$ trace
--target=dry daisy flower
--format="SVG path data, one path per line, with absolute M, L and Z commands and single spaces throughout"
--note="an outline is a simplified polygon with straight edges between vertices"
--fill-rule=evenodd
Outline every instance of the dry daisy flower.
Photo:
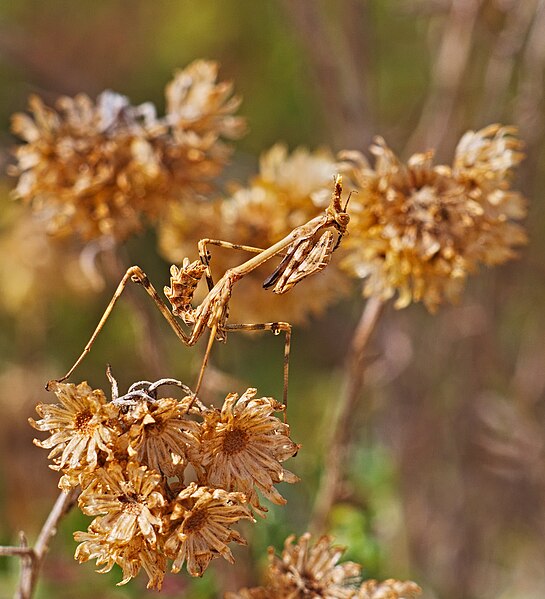
M 266 574 L 267 586 L 250 589 L 243 589 L 237 593 L 226 593 L 226 599 L 262 599 L 284 598 L 295 599 L 351 599 L 355 597 L 356 587 L 361 567 L 354 562 L 337 563 L 346 549 L 331 544 L 331 537 L 321 536 L 313 546 L 310 533 L 305 533 L 295 542 L 295 534 L 286 539 L 281 557 L 276 556 L 273 547 L 269 548 L 269 564 Z
M 191 138 L 197 136 L 207 147 L 200 151 L 210 151 L 212 160 L 208 167 L 214 169 L 212 162 L 219 166 L 229 156 L 230 150 L 220 142 L 220 138 L 234 139 L 242 136 L 246 130 L 245 119 L 233 115 L 240 106 L 241 99 L 233 94 L 233 84 L 229 82 L 217 82 L 219 65 L 214 61 L 197 60 L 182 70 L 176 72 L 173 81 L 166 86 L 166 113 L 168 122 L 172 127 L 174 136 L 178 142 L 185 137 Z M 196 163 L 198 158 L 202 160 L 204 156 L 198 157 L 194 151 L 191 155 Z M 187 145 L 192 145 L 190 139 Z
M 147 467 L 130 462 L 125 469 L 118 463 L 112 464 L 96 473 L 100 484 L 87 487 L 80 496 L 78 501 L 80 508 L 85 515 L 98 516 L 93 523 L 93 529 L 107 531 L 107 541 L 124 545 L 137 536 L 142 536 L 153 549 L 157 543 L 157 534 L 161 532 L 162 522 L 159 516 L 165 503 L 160 485 L 162 478 L 160 474 L 148 471 Z
M 193 576 L 201 576 L 212 558 L 221 556 L 231 563 L 235 561 L 227 544 L 232 541 L 245 545 L 246 541 L 239 533 L 229 527 L 242 519 L 254 520 L 245 504 L 247 500 L 244 494 L 224 491 L 226 490 L 199 486 L 195 482 L 191 484 L 179 493 L 174 503 L 174 507 L 170 516 L 171 534 L 164 543 L 165 554 L 174 560 L 172 568 L 172 572 L 179 572 L 185 562 L 187 562 L 187 570 Z
M 354 599 L 414 599 L 421 594 L 421 588 L 415 583 L 411 581 L 401 581 L 389 579 L 382 582 L 374 580 L 368 580 L 363 583 Z
M 162 398 L 152 403 L 148 402 L 140 402 L 128 411 L 124 418 L 130 424 L 127 452 L 131 458 L 166 476 L 173 476 L 182 472 L 188 462 L 187 452 L 199 452 L 199 443 L 198 439 L 200 428 L 199 424 L 187 418 L 188 407 L 193 398 L 188 397 L 181 401 L 173 398 Z
M 521 194 L 510 189 L 510 178 L 514 169 L 522 159 L 521 144 L 513 128 L 493 125 L 476 132 L 470 131 L 463 136 L 457 148 L 453 167 L 433 164 L 433 152 L 414 154 L 405 165 L 395 155 L 382 138 L 377 138 L 371 150 L 376 159 L 374 169 L 359 152 L 345 152 L 340 155 L 345 159 L 344 167 L 360 190 L 351 203 L 350 236 L 342 246 L 347 254 L 343 265 L 353 275 L 365 279 L 364 295 L 389 299 L 397 293 L 396 308 L 403 308 L 413 301 L 422 301 L 431 312 L 445 300 L 454 301 L 461 295 L 468 274 L 475 272 L 480 264 L 495 265 L 517 256 L 514 248 L 527 242 L 524 229 L 517 221 L 525 216 L 525 200 Z
M 269 588 L 282 597 L 321 597 L 325 599 L 347 599 L 353 597 L 355 581 L 359 575 L 361 568 L 358 564 L 351 562 L 338 563 L 345 550 L 341 547 L 332 545 L 332 539 L 326 535 L 321 537 L 312 545 L 310 533 L 305 533 L 294 543 L 295 539 L 293 535 L 286 539 L 281 557 L 277 557 L 273 551 L 269 550 L 269 568 L 267 574 Z
M 272 502 L 279 505 L 285 504 L 286 500 L 282 496 L 274 487 L 275 483 L 283 482 L 294 483 L 298 481 L 298 477 L 281 466 L 282 462 L 296 454 L 300 447 L 289 438 L 289 426 L 275 416 L 273 412 L 282 411 L 284 407 L 271 398 L 255 398 L 258 390 L 250 388 L 240 397 L 233 393 L 227 396 L 221 410 L 211 409 L 204 413 L 202 440 L 201 464 L 205 471 L 207 484 L 233 491 L 243 492 L 254 509 L 263 516 L 267 509 L 260 505 L 256 489 Z
M 77 386 L 70 383 L 53 383 L 50 387 L 55 393 L 61 404 L 38 404 L 36 410 L 43 419 L 36 421 L 29 419 L 29 423 L 38 430 L 50 432 L 51 436 L 44 441 L 34 440 L 36 445 L 51 450 L 48 457 L 54 460 L 52 468 L 58 470 L 66 468 L 80 471 L 97 466 L 99 452 L 104 452 L 111 457 L 111 449 L 118 433 L 112 420 L 114 413 L 102 390 L 94 390 L 84 381 Z
M 281 557 L 276 556 L 273 548 L 269 548 L 269 564 L 266 574 L 267 586 L 241 590 L 235 593 L 225 593 L 225 599 L 273 599 L 277 598 L 290 599 L 415 599 L 422 590 L 412 581 L 403 582 L 391 579 L 381 583 L 374 580 L 365 581 L 359 585 L 361 566 L 353 562 L 338 563 L 346 549 L 332 544 L 332 539 L 327 536 L 320 537 L 315 544 L 311 543 L 311 533 L 305 533 L 295 542 L 295 535 L 290 536 L 286 540 Z
M 217 64 L 199 60 L 178 73 L 167 89 L 167 115 L 162 119 L 157 118 L 154 106 L 148 103 L 133 107 L 126 97 L 109 91 L 103 92 L 95 102 L 82 93 L 75 98 L 60 97 L 55 109 L 46 107 L 37 96 L 30 99 L 30 115 L 14 114 L 12 130 L 27 143 L 16 148 L 17 165 L 10 173 L 20 177 L 14 194 L 30 204 L 47 218 L 50 232 L 60 236 L 75 234 L 87 240 L 106 236 L 120 242 L 142 228 L 143 217 L 154 219 L 173 201 L 178 201 L 188 194 L 210 192 L 211 179 L 219 174 L 229 156 L 229 149 L 220 138 L 236 138 L 243 132 L 243 120 L 232 115 L 239 105 L 239 100 L 231 97 L 231 84 L 217 81 Z
M 285 236 L 294 228 L 322 212 L 329 202 L 332 181 L 336 168 L 332 154 L 324 149 L 312 152 L 300 147 L 290 154 L 284 145 L 278 144 L 263 154 L 260 160 L 260 173 L 250 181 L 249 186 L 235 188 L 231 197 L 211 203 L 186 202 L 171 206 L 165 218 L 161 219 L 159 229 L 160 252 L 169 260 L 180 263 L 187 255 L 191 256 L 196 242 L 205 237 L 261 248 L 267 248 Z M 265 277 L 260 268 L 240 282 L 230 308 L 232 322 L 266 322 L 285 319 L 292 323 L 304 321 L 308 316 L 321 313 L 325 307 L 347 290 L 346 278 L 330 264 L 326 271 L 305 281 L 304 288 L 297 287 L 281 298 L 269 293 L 263 293 L 262 285 Z M 213 248 L 211 261 L 212 273 L 221 273 L 240 262 L 240 251 Z
M 256 488 L 275 503 L 286 503 L 273 485 L 279 481 L 295 482 L 296 476 L 282 468 L 281 462 L 294 454 L 299 447 L 289 439 L 289 427 L 273 415 L 284 407 L 271 398 L 255 399 L 256 389 L 249 389 L 241 396 L 229 393 L 222 409 L 206 408 L 188 387 L 176 379 L 166 378 L 155 382 L 139 381 L 131 385 L 126 394 L 120 395 L 117 382 L 108 366 L 107 375 L 111 384 L 112 401 L 107 401 L 103 390 L 93 390 L 85 383 L 76 385 L 51 381 L 48 388 L 54 390 L 62 405 L 38 405 L 41 421 L 30 421 L 37 429 L 52 432 L 51 438 L 38 444 L 51 450 L 55 469 L 64 471 L 60 485 L 66 492 L 80 485 L 79 507 L 84 514 L 94 517 L 86 532 L 76 532 L 74 536 L 79 543 L 74 557 L 81 562 L 95 560 L 105 573 L 117 563 L 123 570 L 122 584 L 135 577 L 142 568 L 148 573 L 150 588 L 161 588 L 169 557 L 173 561 L 172 570 L 177 573 L 185 563 L 191 576 L 201 576 L 212 558 L 221 556 L 230 562 L 234 561 L 228 543 L 246 544 L 245 539 L 231 527 L 242 519 L 254 520 L 249 504 L 262 513 L 266 510 L 258 504 Z M 158 397 L 159 388 L 175 385 L 186 393 L 181 400 Z M 184 483 L 185 469 L 191 463 L 200 482 Z
M 161 553 L 152 549 L 144 537 L 140 536 L 134 537 L 127 543 L 123 545 L 109 539 L 109 532 L 91 524 L 87 532 L 76 531 L 73 538 L 79 543 L 75 553 L 75 558 L 81 563 L 91 560 L 96 560 L 97 566 L 104 566 L 97 572 L 102 573 L 109 572 L 116 563 L 122 568 L 123 578 L 117 585 L 124 585 L 137 575 L 142 567 L 149 576 L 148 588 L 157 590 L 161 589 L 167 565 L 166 557 Z

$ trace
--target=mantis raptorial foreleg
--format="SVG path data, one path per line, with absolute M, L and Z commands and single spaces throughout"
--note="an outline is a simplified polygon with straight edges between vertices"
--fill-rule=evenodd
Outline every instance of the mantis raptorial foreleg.
M 243 245 L 215 239 L 203 238 L 198 243 L 199 254 L 202 262 L 206 267 L 205 275 L 209 291 L 213 288 L 214 283 L 210 267 L 210 261 L 211 257 L 207 247 L 208 244 L 229 249 L 245 251 L 253 253 L 261 253 L 266 251 L 264 249 L 251 246 Z
M 275 334 L 279 334 L 282 330 L 285 334 L 284 358 L 283 371 L 283 404 L 287 407 L 288 380 L 289 374 L 289 362 L 291 339 L 291 325 L 286 322 L 273 322 L 269 323 L 247 324 L 227 324 L 223 327 L 225 331 L 271 331 Z M 198 246 L 201 260 L 206 267 L 205 274 L 209 290 L 215 286 L 210 267 L 210 255 L 206 245 L 214 245 L 222 248 L 245 251 L 258 254 L 264 252 L 264 249 L 246 245 L 237 244 L 221 240 L 205 238 L 200 240 Z M 201 369 L 197 383 L 195 394 L 200 388 L 211 349 L 217 332 L 216 328 L 213 328 L 210 334 Z

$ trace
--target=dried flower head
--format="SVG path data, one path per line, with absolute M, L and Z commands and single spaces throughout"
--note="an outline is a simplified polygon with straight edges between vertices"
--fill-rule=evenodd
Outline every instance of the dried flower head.
M 187 570 L 193 576 L 201 576 L 213 558 L 221 556 L 231 563 L 235 561 L 227 544 L 232 541 L 246 545 L 244 538 L 236 531 L 231 529 L 232 525 L 243 519 L 253 520 L 250 512 L 246 506 L 246 496 L 241 493 L 232 493 L 225 490 L 199 486 L 195 483 L 191 483 L 188 487 L 182 490 L 177 497 L 170 517 L 172 534 L 167 538 L 164 547 L 165 553 L 174 560 L 172 568 L 173 572 L 179 572 L 185 562 L 187 562 Z
M 413 155 L 405 165 L 398 159 L 382 138 L 377 138 L 371 150 L 377 160 L 373 169 L 358 152 L 343 152 L 346 168 L 360 190 L 351 203 L 350 236 L 342 246 L 347 253 L 344 265 L 350 273 L 365 280 L 364 293 L 387 299 L 398 293 L 396 307 L 403 308 L 413 301 L 423 301 L 432 312 L 445 300 L 454 301 L 460 296 L 468 274 L 475 272 L 480 264 L 493 265 L 502 263 L 516 256 L 514 248 L 526 242 L 525 230 L 517 221 L 525 216 L 525 201 L 521 194 L 510 189 L 510 179 L 513 170 L 522 159 L 521 142 L 517 139 L 513 128 L 493 125 L 479 131 L 465 133 L 457 148 L 453 167 L 433 164 L 433 152 Z
M 110 456 L 118 433 L 112 420 L 113 413 L 102 390 L 93 390 L 86 382 L 76 385 L 69 383 L 53 383 L 50 387 L 55 393 L 61 404 L 38 404 L 36 410 L 42 418 L 37 421 L 29 419 L 30 424 L 38 430 L 49 432 L 51 436 L 44 441 L 34 440 L 35 445 L 51 450 L 48 457 L 54 461 L 52 468 L 57 470 L 68 468 L 79 473 L 97 466 L 99 452 L 104 452 Z
M 166 112 L 169 123 L 172 127 L 176 138 L 197 135 L 207 142 L 209 151 L 219 154 L 231 152 L 220 142 L 220 138 L 235 139 L 242 136 L 246 130 L 245 120 L 241 117 L 232 116 L 240 107 L 241 99 L 233 94 L 233 84 L 229 82 L 218 82 L 218 63 L 211 61 L 197 60 L 182 70 L 176 72 L 173 81 L 166 86 Z M 216 155 L 215 159 L 218 164 L 221 157 Z
M 277 557 L 273 551 L 269 550 L 268 586 L 280 596 L 305 597 L 322 597 L 326 599 L 347 599 L 353 597 L 356 579 L 359 575 L 361 568 L 358 564 L 351 562 L 338 563 L 346 549 L 331 544 L 332 539 L 327 536 L 322 536 L 312 545 L 310 533 L 305 533 L 296 542 L 294 535 L 286 539 L 281 557 Z
M 167 564 L 167 560 L 165 556 L 151 547 L 144 537 L 140 536 L 134 537 L 126 544 L 120 544 L 110 539 L 108 531 L 91 525 L 87 532 L 76 531 L 73 538 L 79 543 L 75 553 L 75 558 L 81 563 L 91 560 L 96 560 L 97 566 L 103 566 L 98 572 L 103 573 L 109 572 L 116 563 L 122 568 L 123 578 L 117 585 L 124 585 L 138 574 L 142 567 L 148 575 L 149 581 L 147 587 L 151 589 L 161 590 Z
M 114 543 L 125 544 L 137 536 L 142 536 L 153 549 L 157 542 L 157 533 L 161 531 L 162 524 L 159 515 L 166 502 L 160 488 L 161 475 L 131 461 L 125 469 L 118 463 L 111 464 L 96 473 L 99 484 L 90 486 L 83 490 L 78 502 L 82 512 L 88 515 L 101 517 L 95 519 L 93 529 L 107 531 L 107 541 Z
M 188 452 L 198 452 L 200 424 L 187 418 L 189 402 L 193 399 L 188 397 L 181 401 L 173 398 L 162 398 L 152 403 L 148 402 L 139 402 L 124 415 L 125 420 L 129 425 L 127 453 L 131 458 L 166 476 L 173 476 L 182 473 L 188 462 Z
M 337 169 L 331 153 L 324 149 L 313 152 L 300 148 L 289 154 L 285 145 L 275 145 L 261 156 L 259 174 L 252 179 L 247 187 L 235 189 L 231 197 L 208 204 L 186 202 L 170 207 L 167 217 L 161 220 L 159 231 L 161 252 L 167 259 L 179 263 L 187 255 L 193 255 L 195 242 L 204 237 L 265 249 L 277 242 L 292 230 L 322 212 L 329 202 L 332 179 Z M 318 277 L 308 278 L 303 286 L 297 287 L 281 298 L 272 293 L 263 293 L 262 284 L 270 271 L 270 266 L 256 270 L 238 284 L 237 291 L 229 308 L 232 322 L 266 322 L 278 320 L 301 322 L 311 315 L 320 313 L 347 289 L 346 278 L 331 265 Z M 212 247 L 211 269 L 213 274 L 221 273 L 251 257 L 247 252 Z
M 273 548 L 269 548 L 269 562 L 266 574 L 266 586 L 242 589 L 235 593 L 226 593 L 225 599 L 274 599 L 279 598 L 304 599 L 414 599 L 420 594 L 421 590 L 416 584 L 410 581 L 405 582 L 389 579 L 381 583 L 374 580 L 368 580 L 360 584 L 360 576 L 361 566 L 353 562 L 338 563 L 346 549 L 332 544 L 332 539 L 326 535 L 321 537 L 312 545 L 310 533 L 305 533 L 296 541 L 294 535 L 287 538 L 281 557 L 276 556 Z
M 169 557 L 173 560 L 172 571 L 179 572 L 185 562 L 190 575 L 201 576 L 213 558 L 221 556 L 233 563 L 229 542 L 245 544 L 245 540 L 232 526 L 242 519 L 254 520 L 249 504 L 262 514 L 266 511 L 258 502 L 256 489 L 279 505 L 286 502 L 273 486 L 280 481 L 294 482 L 298 479 L 280 465 L 300 448 L 289 439 L 289 427 L 273 414 L 284 407 L 270 398 L 255 399 L 256 389 L 249 389 L 240 397 L 229 393 L 222 409 L 206 408 L 182 382 L 167 377 L 155 382 L 139 381 L 130 386 L 126 394 L 120 395 L 117 382 L 108 367 L 107 373 L 112 387 L 112 399 L 108 402 L 102 390 L 92 390 L 85 382 L 78 385 L 50 382 L 48 388 L 54 390 L 60 400 L 60 405 L 39 405 L 37 409 L 43 419 L 31 425 L 51 433 L 51 438 L 37 444 L 50 449 L 55 469 L 63 470 L 60 487 L 68 491 L 79 485 L 82 489 L 78 504 L 84 514 L 94 517 L 86 532 L 75 532 L 78 543 L 75 556 L 80 562 L 94 560 L 104 573 L 117 564 L 123 569 L 122 585 L 135 576 L 142 568 L 148 573 L 150 588 L 161 588 Z M 180 400 L 158 397 L 159 390 L 166 385 L 183 389 L 185 396 Z M 190 463 L 199 482 L 185 483 L 185 470 Z
M 46 216 L 51 233 L 58 235 L 76 234 L 87 240 L 104 236 L 120 241 L 141 229 L 143 217 L 154 219 L 171 203 L 190 193 L 207 193 L 210 189 L 210 181 L 221 171 L 229 155 L 229 149 L 219 138 L 234 138 L 242 133 L 243 121 L 231 114 L 239 105 L 238 99 L 231 98 L 231 84 L 216 82 L 217 64 L 199 60 L 178 73 L 167 89 L 167 115 L 159 120 L 153 105 L 131 106 L 127 98 L 109 91 L 103 92 L 94 103 L 87 95 L 60 98 L 55 109 L 47 108 L 37 96 L 30 99 L 30 115 L 14 114 L 12 130 L 27 143 L 16 148 L 17 165 L 11 173 L 20 177 L 14 193 Z
M 411 581 L 401 581 L 389 579 L 382 582 L 374 580 L 368 580 L 363 582 L 355 598 L 358 599 L 414 599 L 421 594 L 421 588 L 415 583 Z
M 279 505 L 285 504 L 286 501 L 273 485 L 280 482 L 294 483 L 299 480 L 297 476 L 282 467 L 281 463 L 296 454 L 300 446 L 294 443 L 289 436 L 289 427 L 273 414 L 284 407 L 271 398 L 255 398 L 257 389 L 248 389 L 240 398 L 235 394 L 228 394 L 221 410 L 210 409 L 205 412 L 203 422 L 201 465 L 205 470 L 207 483 L 215 487 L 220 487 L 230 491 L 239 491 L 244 493 L 252 507 L 261 515 L 268 510 L 259 504 L 256 489 L 272 502 Z

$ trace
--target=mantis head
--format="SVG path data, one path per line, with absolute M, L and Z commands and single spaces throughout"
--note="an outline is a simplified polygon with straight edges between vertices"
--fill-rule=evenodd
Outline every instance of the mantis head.
M 335 227 L 341 237 L 345 234 L 350 218 L 347 212 L 347 208 L 350 196 L 348 198 L 344 207 L 343 208 L 341 203 L 342 189 L 342 176 L 337 173 L 334 183 L 334 188 L 330 204 L 326 212 L 328 219 L 330 219 L 330 224 Z

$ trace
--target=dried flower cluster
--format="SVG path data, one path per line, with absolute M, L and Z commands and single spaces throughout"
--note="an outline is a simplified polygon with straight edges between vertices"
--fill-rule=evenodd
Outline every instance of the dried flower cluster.
M 278 144 L 263 154 L 260 160 L 259 174 L 252 179 L 247 187 L 236 187 L 230 197 L 213 202 L 187 202 L 171 205 L 166 218 L 160 221 L 159 229 L 160 249 L 165 258 L 178 263 L 194 252 L 195 242 L 204 237 L 260 248 L 267 248 L 288 234 L 291 230 L 321 213 L 328 205 L 334 175 L 337 171 L 334 158 L 330 152 L 324 149 L 311 152 L 301 147 L 289 154 L 285 146 Z M 306 280 L 304 288 L 297 287 L 281 298 L 273 294 L 263 294 L 262 284 L 268 273 L 259 269 L 240 282 L 230 313 L 232 322 L 265 322 L 273 320 L 287 320 L 292 323 L 304 321 L 309 315 L 318 314 L 348 289 L 346 277 L 332 264 L 323 274 Z M 213 247 L 211 265 L 213 273 L 222 273 L 248 257 L 247 253 Z
M 286 502 L 273 486 L 280 481 L 296 483 L 297 477 L 282 467 L 280 463 L 295 454 L 299 447 L 289 439 L 289 427 L 273 415 L 284 408 L 271 398 L 256 398 L 256 389 L 249 389 L 240 397 L 230 393 L 221 409 L 204 407 L 183 384 L 170 378 L 152 384 L 146 381 L 135 383 L 124 396 L 118 397 L 116 381 L 111 377 L 113 398 L 109 402 L 102 390 L 94 390 L 87 384 L 51 383 L 59 404 L 38 404 L 39 421 L 29 421 L 37 429 L 51 434 L 48 438 L 35 444 L 50 450 L 51 467 L 63 473 L 59 485 L 65 491 L 81 486 L 79 505 L 84 514 L 94 517 L 86 532 L 76 532 L 76 559 L 82 562 L 94 559 L 104 573 L 117 564 L 123 569 L 123 585 L 143 568 L 149 576 L 149 588 L 161 588 L 168 560 L 173 560 L 172 570 L 178 573 L 185 563 L 190 575 L 200 576 L 213 558 L 221 556 L 233 562 L 229 542 L 245 544 L 244 538 L 231 527 L 243 519 L 254 520 L 251 509 L 263 516 L 267 509 L 259 503 L 257 491 L 278 505 Z M 188 394 L 182 400 L 158 397 L 157 390 L 164 385 L 178 385 Z
M 396 307 L 403 308 L 413 301 L 422 301 L 433 312 L 444 300 L 453 301 L 459 297 L 468 274 L 475 272 L 480 264 L 498 265 L 516 256 L 514 248 L 526 242 L 525 230 L 517 221 L 525 217 L 525 200 L 521 194 L 510 189 L 510 179 L 514 169 L 522 159 L 521 143 L 514 128 L 491 125 L 479 131 L 469 131 L 460 139 L 452 166 L 433 165 L 433 151 L 413 155 L 405 165 L 398 159 L 382 138 L 377 138 L 370 150 L 375 157 L 375 167 L 371 167 L 363 155 L 357 152 L 343 152 L 344 169 L 353 179 L 359 192 L 352 200 L 350 236 L 342 248 L 348 252 L 343 264 L 352 275 L 365 279 L 364 294 L 389 299 L 397 293 Z
M 266 586 L 247 589 L 243 589 L 236 593 L 227 593 L 224 599 L 276 599 L 281 598 L 302 599 L 414 599 L 421 593 L 421 589 L 414 582 L 408 581 L 387 580 L 383 582 L 368 580 L 361 582 L 360 578 L 361 566 L 353 562 L 338 563 L 346 549 L 333 545 L 330 537 L 322 536 L 312 545 L 310 533 L 304 533 L 297 542 L 292 535 L 285 542 L 284 549 L 280 557 L 276 556 L 273 547 L 269 549 L 269 562 L 266 574 Z
M 126 97 L 110 91 L 102 92 L 95 103 L 83 93 L 75 97 L 60 97 L 55 109 L 47 108 L 39 97 L 31 97 L 30 104 L 31 116 L 19 113 L 13 116 L 12 131 L 27 142 L 16 149 L 17 164 L 11 173 L 20 177 L 14 194 L 29 203 L 46 218 L 50 233 L 62 236 L 76 234 L 87 240 L 105 236 L 121 241 L 141 229 L 143 217 L 154 219 L 173 201 L 178 201 L 189 194 L 209 193 L 211 180 L 219 174 L 231 153 L 221 138 L 234 139 L 244 132 L 244 120 L 233 115 L 241 101 L 232 95 L 232 85 L 227 82 L 217 82 L 217 63 L 199 60 L 177 73 L 166 89 L 166 115 L 159 119 L 151 102 L 133 107 Z

